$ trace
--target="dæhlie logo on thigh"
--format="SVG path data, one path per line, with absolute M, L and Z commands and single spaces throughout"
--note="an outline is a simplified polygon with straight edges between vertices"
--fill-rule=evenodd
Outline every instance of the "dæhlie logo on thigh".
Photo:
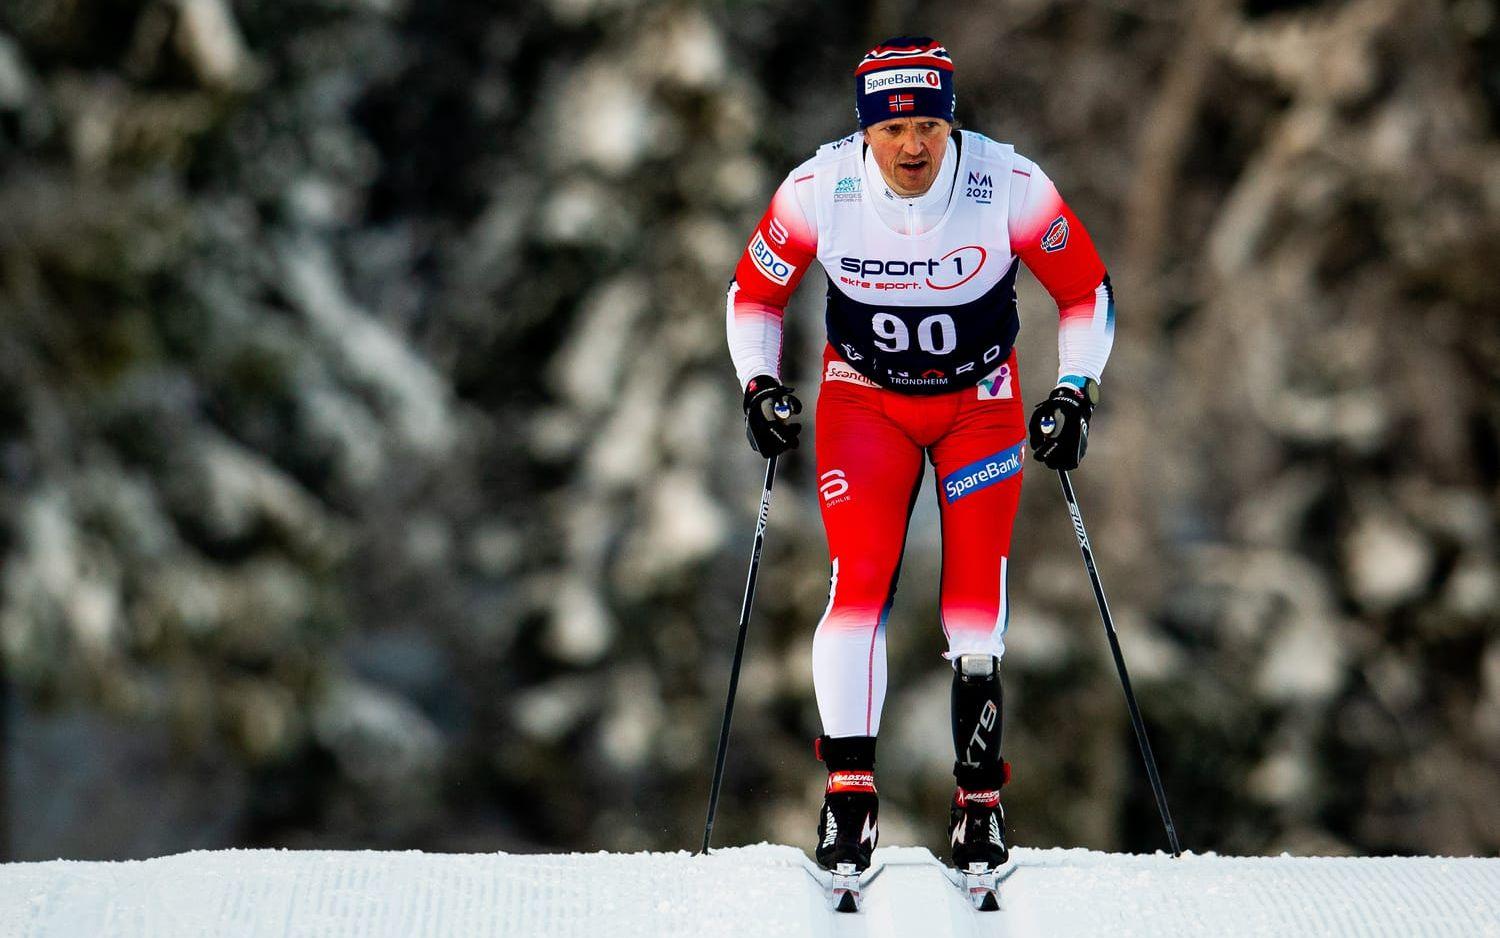
M 842 469 L 831 469 L 819 476 L 819 492 L 826 506 L 831 507 L 845 501 L 849 500 L 849 484 Z

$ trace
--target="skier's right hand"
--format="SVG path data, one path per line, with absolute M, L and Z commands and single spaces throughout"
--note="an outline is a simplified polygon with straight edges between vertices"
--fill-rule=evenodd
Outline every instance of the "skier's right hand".
M 802 424 L 789 419 L 802 411 L 802 405 L 789 388 L 770 375 L 760 375 L 751 379 L 744 390 L 747 436 L 754 450 L 769 459 L 797 447 Z

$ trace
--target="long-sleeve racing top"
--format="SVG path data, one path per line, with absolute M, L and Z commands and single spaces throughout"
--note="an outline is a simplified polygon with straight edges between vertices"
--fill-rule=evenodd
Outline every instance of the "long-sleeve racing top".
M 727 331 L 730 350 L 741 386 L 760 373 L 781 377 L 782 319 L 791 294 L 817 257 L 829 275 L 829 339 L 850 364 L 885 386 L 912 393 L 931 393 L 966 386 L 984 377 L 988 365 L 1008 354 L 1018 326 L 1014 289 L 1015 261 L 1023 262 L 1058 304 L 1059 384 L 1099 380 L 1114 340 L 1114 299 L 1109 277 L 1088 233 L 1041 167 L 1010 148 L 969 131 L 957 131 L 948 143 L 934 185 L 920 197 L 904 198 L 891 191 L 858 134 L 824 146 L 781 182 L 737 266 L 727 296 Z

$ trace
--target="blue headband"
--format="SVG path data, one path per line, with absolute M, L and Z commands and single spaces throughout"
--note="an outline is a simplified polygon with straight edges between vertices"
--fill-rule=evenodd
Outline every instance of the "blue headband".
M 954 117 L 953 63 L 946 50 L 937 42 L 927 37 L 897 37 L 883 42 L 866 54 L 856 71 L 856 111 L 859 127 L 864 128 L 892 118 L 907 117 L 933 117 L 952 122 Z

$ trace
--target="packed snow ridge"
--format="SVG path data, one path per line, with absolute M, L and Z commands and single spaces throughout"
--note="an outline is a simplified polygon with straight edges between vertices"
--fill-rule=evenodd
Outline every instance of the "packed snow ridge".
M 893 847 L 877 850 L 861 913 L 833 913 L 804 853 L 789 846 L 760 845 L 716 850 L 711 854 L 436 855 L 423 853 L 242 851 L 196 852 L 145 861 L 113 863 L 65 861 L 0 865 L 0 934 L 8 936 L 203 936 L 402 936 L 578 936 L 584 938 L 643 936 L 920 936 L 1189 936 L 1400 935 L 1500 936 L 1500 859 L 1226 857 L 1113 855 L 1077 849 L 1017 849 L 1001 890 L 1001 911 L 975 912 L 925 849 Z

